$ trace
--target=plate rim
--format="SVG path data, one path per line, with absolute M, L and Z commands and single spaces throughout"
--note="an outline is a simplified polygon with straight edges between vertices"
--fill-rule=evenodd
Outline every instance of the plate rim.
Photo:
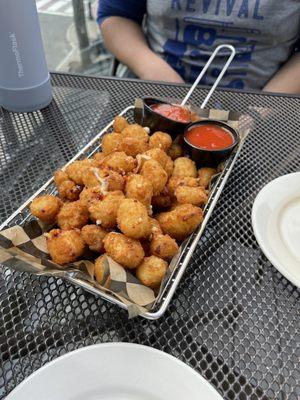
M 275 257 L 269 249 L 269 248 L 265 246 L 265 242 L 259 230 L 257 221 L 256 217 L 259 204 L 261 199 L 269 189 L 271 187 L 278 184 L 278 182 L 286 180 L 292 176 L 300 175 L 300 171 L 299 171 L 286 174 L 278 177 L 269 182 L 264 186 L 260 190 L 256 196 L 252 207 L 251 218 L 253 231 L 258 244 L 260 249 L 267 258 L 271 263 L 286 279 L 300 289 L 300 271 L 299 273 L 299 277 L 298 279 L 285 268 L 282 264 L 277 261 Z
M 140 349 L 142 348 L 144 351 L 158 354 L 164 358 L 168 359 L 182 368 L 183 368 L 189 373 L 193 375 L 212 391 L 215 395 L 217 400 L 223 400 L 223 398 L 214 386 L 203 377 L 200 373 L 195 370 L 190 366 L 174 356 L 161 350 L 145 345 L 140 344 L 136 343 L 124 342 L 109 342 L 105 343 L 99 343 L 79 348 L 62 355 L 53 360 L 50 361 L 32 373 L 13 389 L 6 397 L 7 400 L 14 400 L 14 396 L 17 394 L 23 394 L 20 392 L 25 385 L 30 384 L 32 379 L 41 374 L 50 367 L 51 368 L 56 364 L 61 363 L 64 359 L 71 358 L 76 354 L 85 352 L 97 348 L 103 348 L 118 347 Z

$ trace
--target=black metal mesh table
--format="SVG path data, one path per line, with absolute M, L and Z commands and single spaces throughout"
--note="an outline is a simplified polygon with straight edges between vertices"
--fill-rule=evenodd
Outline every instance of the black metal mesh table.
M 278 273 L 261 253 L 253 235 L 251 224 L 251 208 L 256 194 L 269 181 L 280 175 L 300 169 L 300 98 L 296 98 L 218 91 L 210 101 L 209 107 L 238 110 L 249 113 L 255 122 L 254 130 L 246 143 L 201 241 L 165 316 L 154 322 L 139 318 L 128 320 L 126 312 L 60 279 L 35 277 L 2 268 L 0 275 L 0 399 L 4 398 L 24 378 L 47 362 L 74 349 L 96 343 L 122 341 L 139 343 L 157 348 L 174 355 L 194 368 L 215 386 L 226 399 L 258 399 L 295 400 L 300 398 L 299 290 Z M 43 111 L 29 114 L 11 114 L 0 109 L 0 132 L 1 188 L 0 217 L 1 223 L 51 176 L 52 172 L 68 160 L 119 112 L 134 101 L 136 96 L 149 95 L 169 97 L 182 97 L 186 92 L 185 86 L 163 85 L 138 81 L 125 81 L 55 74 L 53 78 L 54 98 L 52 105 Z M 207 91 L 199 88 L 194 95 L 194 101 L 199 104 Z

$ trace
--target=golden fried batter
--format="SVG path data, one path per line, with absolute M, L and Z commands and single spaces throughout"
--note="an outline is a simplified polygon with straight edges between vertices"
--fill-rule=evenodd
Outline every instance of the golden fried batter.
M 58 226 L 62 229 L 70 229 L 81 228 L 86 225 L 89 219 L 89 213 L 87 208 L 80 200 L 68 203 L 64 203 L 59 212 L 57 216 L 57 220 Z
M 132 199 L 125 199 L 121 201 L 121 202 L 117 212 L 117 220 L 118 226 L 122 233 L 131 238 L 135 239 L 139 239 L 148 237 L 151 233 L 151 223 L 150 225 L 147 209 L 143 204 L 136 200 Z
M 45 195 L 37 197 L 33 200 L 29 207 L 31 214 L 38 218 L 42 221 L 49 223 L 54 222 L 60 209 L 62 205 L 61 201 L 58 197 L 51 195 Z
M 67 173 L 64 171 L 60 169 L 56 171 L 55 170 L 54 177 L 54 181 L 57 187 L 63 182 L 68 180 L 70 179 Z
M 207 203 L 208 199 L 207 193 L 203 187 L 178 186 L 175 191 L 175 195 L 178 202 L 178 203 L 183 204 L 192 204 L 198 206 L 200 206 Z
M 158 195 L 164 188 L 167 182 L 168 178 L 168 176 L 166 172 L 160 164 L 156 160 L 152 159 L 146 161 L 145 162 L 141 170 L 141 175 L 143 176 L 151 182 L 153 189 L 153 195 Z
M 171 211 L 162 213 L 157 216 L 157 218 L 164 233 L 169 235 L 173 238 L 180 241 L 185 239 L 189 234 L 193 232 L 196 227 L 203 221 L 203 214 L 202 209 L 191 204 L 182 204 L 177 206 Z
M 95 266 L 94 273 L 96 281 L 101 285 L 107 288 L 111 287 L 110 286 L 110 276 L 105 276 L 107 275 L 105 265 L 105 260 L 107 256 L 104 254 L 100 256 L 95 260 Z
M 161 234 L 163 233 L 159 223 L 155 218 L 149 218 L 149 219 L 151 226 L 151 233 L 154 234 Z
M 135 157 L 135 156 L 148 150 L 149 146 L 148 141 L 148 137 L 146 138 L 141 138 L 133 136 L 127 135 L 125 136 L 124 136 L 121 143 L 120 150 L 124 151 L 127 155 Z
M 104 161 L 103 162 L 103 166 L 109 168 L 118 172 L 124 175 L 129 172 L 133 171 L 133 170 L 136 166 L 136 162 L 134 158 L 130 156 L 128 156 L 125 152 L 121 151 L 117 152 L 114 152 L 105 157 Z
M 179 247 L 174 239 L 167 235 L 158 234 L 154 234 L 150 246 L 150 250 L 151 254 L 161 258 L 165 260 L 170 261 L 173 257 L 178 251 Z
M 205 187 L 203 188 L 207 188 L 209 186 L 212 176 L 216 174 L 217 172 L 217 170 L 216 169 L 207 167 L 204 167 L 198 170 L 199 184 L 199 185 Z
M 137 268 L 136 273 L 137 278 L 146 286 L 150 287 L 154 289 L 159 286 L 166 272 L 168 266 L 167 262 L 153 255 L 149 257 L 145 257 L 141 265 Z
M 114 118 L 113 127 L 114 131 L 118 133 L 121 133 L 129 124 L 127 120 L 123 117 L 118 115 Z
M 54 229 L 49 232 L 46 240 L 49 253 L 52 260 L 57 264 L 62 265 L 76 261 L 79 257 L 83 255 L 85 248 L 85 244 L 78 230 L 66 230 Z
M 60 183 L 57 187 L 58 192 L 60 197 L 64 200 L 73 201 L 78 200 L 80 193 L 82 190 L 82 186 L 78 185 L 76 185 L 73 181 L 68 179 Z
M 124 190 L 125 181 L 123 176 L 117 172 L 108 168 L 98 168 L 92 167 L 87 170 L 83 177 L 84 185 L 89 188 L 92 187 L 99 187 L 104 195 L 109 191 Z
M 185 177 L 197 177 L 197 171 L 195 163 L 190 159 L 186 157 L 178 157 L 174 162 L 174 167 L 172 176 Z
M 138 139 L 142 140 L 146 140 L 148 143 L 149 138 L 148 134 L 145 129 L 141 126 L 137 124 L 130 124 L 132 125 L 128 125 L 123 131 L 122 129 L 122 136 L 125 137 L 129 137 Z
M 170 159 L 174 160 L 182 156 L 183 154 L 183 150 L 181 146 L 179 144 L 173 143 L 169 149 L 168 148 L 167 154 L 172 158 Z
M 81 203 L 85 205 L 87 207 L 89 207 L 92 202 L 95 201 L 102 200 L 103 198 L 103 194 L 99 186 L 95 186 L 97 187 L 84 188 L 80 194 L 79 198 L 80 198 Z
M 125 192 L 126 197 L 129 198 L 134 199 L 139 201 L 147 207 L 149 207 L 151 203 L 151 199 L 153 194 L 153 188 L 150 180 L 143 176 L 138 174 L 134 174 L 127 177 L 126 181 Z
M 107 194 L 101 201 L 96 201 L 91 203 L 89 207 L 90 217 L 96 224 L 101 226 L 106 229 L 110 229 L 116 227 L 117 223 L 117 213 L 119 206 L 121 202 L 124 198 L 124 194 L 120 191 L 112 191 Z
M 102 252 L 104 248 L 103 241 L 104 237 L 106 236 L 108 232 L 101 227 L 96 225 L 85 225 L 81 230 L 81 234 L 84 241 L 88 246 L 90 250 L 97 252 Z
M 93 159 L 96 167 L 101 167 L 102 165 L 102 163 L 105 157 L 105 154 L 102 152 L 98 152 L 93 155 Z
M 89 168 L 94 165 L 94 161 L 91 159 L 85 159 L 83 160 L 79 160 L 75 161 L 66 167 L 65 172 L 68 174 L 69 178 L 79 185 L 83 185 L 83 176 L 87 168 Z
M 158 131 L 159 132 L 155 132 L 151 137 L 150 135 L 149 144 L 149 148 L 159 148 L 163 150 L 164 151 L 166 151 L 171 147 L 172 143 L 172 139 L 170 135 L 166 133 Z
M 144 257 L 144 251 L 139 241 L 129 238 L 124 235 L 120 233 L 110 232 L 104 239 L 104 246 L 105 250 L 110 257 L 120 264 L 125 268 L 131 269 L 135 269 L 142 261 Z
M 163 169 L 167 172 L 168 176 L 171 176 L 173 169 L 173 162 L 171 158 L 162 150 L 158 148 L 152 148 L 144 153 L 143 155 L 150 158 L 155 160 L 161 165 Z M 142 166 L 145 161 L 145 159 L 142 159 Z
M 122 135 L 118 133 L 114 132 L 113 133 L 109 133 L 104 135 L 102 139 L 101 145 L 102 151 L 104 155 L 107 155 L 111 153 L 119 150 L 122 138 Z
M 191 177 L 171 177 L 168 182 L 167 188 L 169 193 L 171 196 L 175 196 L 175 190 L 180 186 L 184 186 L 195 187 L 199 186 L 199 179 Z

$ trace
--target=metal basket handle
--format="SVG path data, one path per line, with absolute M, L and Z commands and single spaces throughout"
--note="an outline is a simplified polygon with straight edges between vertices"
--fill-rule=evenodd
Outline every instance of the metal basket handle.
M 233 59 L 236 53 L 235 48 L 231 45 L 225 44 L 217 47 L 214 51 L 205 65 L 201 71 L 199 75 L 183 100 L 181 104 L 182 106 L 186 104 L 192 94 L 194 90 L 205 74 L 210 65 L 214 59 L 221 49 L 226 48 L 230 50 L 231 54 L 217 78 L 214 83 L 206 97 L 200 107 L 202 109 L 205 107 L 209 100 L 229 66 Z

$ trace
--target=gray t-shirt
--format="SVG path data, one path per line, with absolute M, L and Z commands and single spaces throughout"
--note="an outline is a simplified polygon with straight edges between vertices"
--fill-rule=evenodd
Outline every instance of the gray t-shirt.
M 222 86 L 237 88 L 248 88 L 261 89 L 291 55 L 300 35 L 300 0 L 154 0 L 147 0 L 147 8 L 146 29 L 150 47 L 164 58 L 187 81 L 192 82 L 198 75 L 201 69 L 208 59 L 213 49 L 221 44 L 227 43 L 232 45 L 236 48 L 237 54 L 222 82 Z M 208 73 L 202 83 L 209 85 L 213 82 L 224 62 L 224 57 L 218 57 Z

